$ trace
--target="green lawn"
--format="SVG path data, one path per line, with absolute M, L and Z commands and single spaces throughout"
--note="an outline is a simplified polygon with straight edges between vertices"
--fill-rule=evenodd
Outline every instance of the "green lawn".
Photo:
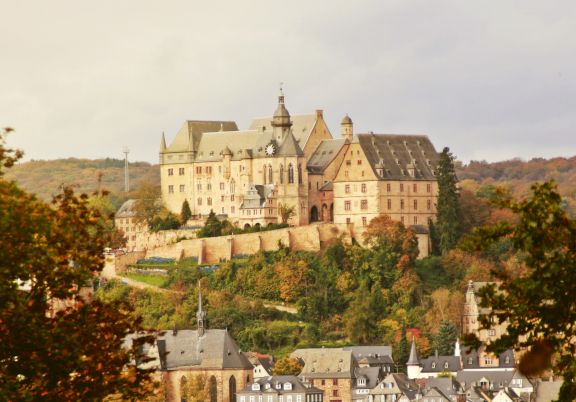
M 150 284 L 160 287 L 163 285 L 167 278 L 158 275 L 143 275 L 128 273 L 128 278 L 132 279 Z

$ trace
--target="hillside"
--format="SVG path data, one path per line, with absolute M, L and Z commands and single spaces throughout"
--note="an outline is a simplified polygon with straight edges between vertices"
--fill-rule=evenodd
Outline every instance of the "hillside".
M 75 192 L 89 194 L 98 189 L 98 172 L 103 173 L 101 187 L 110 191 L 122 199 L 122 195 L 124 191 L 124 160 L 110 158 L 94 160 L 70 158 L 46 161 L 40 160 L 17 164 L 6 172 L 5 179 L 14 180 L 26 191 L 36 194 L 38 198 L 47 201 L 60 191 L 62 184 L 75 186 Z M 134 162 L 129 164 L 130 190 L 136 189 L 142 182 L 160 183 L 160 173 L 158 165 L 151 165 L 146 162 Z

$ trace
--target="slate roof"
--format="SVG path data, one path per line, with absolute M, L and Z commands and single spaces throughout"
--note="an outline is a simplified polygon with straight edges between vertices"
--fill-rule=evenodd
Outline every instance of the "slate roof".
M 341 349 L 344 351 L 351 351 L 354 357 L 358 361 L 361 359 L 369 357 L 377 357 L 381 358 L 385 356 L 392 356 L 392 346 L 348 346 Z
M 439 356 L 433 355 L 425 359 L 420 359 L 420 361 L 422 368 L 421 372 L 424 373 L 436 372 L 447 371 L 455 372 L 461 370 L 460 357 L 456 356 Z M 435 363 L 435 368 L 432 367 L 433 363 Z M 446 367 L 446 363 L 448 363 L 448 367 Z
M 483 342 L 480 347 L 476 350 L 471 349 L 465 346 L 461 346 L 462 366 L 463 370 L 472 369 L 485 368 L 480 366 L 480 356 L 486 345 L 486 342 Z M 499 357 L 499 368 L 515 368 L 515 359 L 513 349 L 510 348 L 503 352 Z M 507 364 L 506 362 L 506 357 L 510 358 Z M 472 358 L 472 364 L 469 363 Z M 491 369 L 489 367 L 485 369 Z
M 456 376 L 459 383 L 464 385 L 467 389 L 473 382 L 477 385 L 484 377 L 488 382 L 493 383 L 494 390 L 498 390 L 507 387 L 512 387 L 517 388 L 512 385 L 512 378 L 522 378 L 523 388 L 531 387 L 531 384 L 527 378 L 518 371 L 514 371 L 492 370 L 488 368 L 484 370 L 478 370 L 468 371 L 462 370 L 457 372 Z M 499 386 L 502 381 L 502 387 Z
M 224 368 L 253 369 L 253 365 L 238 347 L 227 331 L 218 329 L 209 329 L 204 331 L 204 335 L 200 336 L 197 330 L 178 330 L 175 335 L 173 331 L 168 331 L 157 337 L 157 346 L 159 355 L 164 357 L 160 359 L 160 370 L 173 370 L 189 368 L 224 369 Z M 138 335 L 132 334 L 125 339 L 124 347 L 130 347 L 133 338 Z
M 252 362 L 254 366 L 261 365 L 268 374 L 272 374 L 274 368 L 272 362 L 270 358 L 263 358 L 259 357 L 261 358 L 256 358 L 254 362 L 253 360 Z
M 278 150 L 277 155 L 280 156 L 304 156 L 304 153 L 301 148 L 299 144 L 296 140 L 291 130 L 286 136 L 284 141 Z
M 330 181 L 320 188 L 319 191 L 333 191 L 333 182 Z
M 298 349 L 292 352 L 290 358 L 301 358 L 305 364 L 299 378 L 353 378 L 353 373 L 358 364 L 351 351 L 344 351 L 340 348 L 322 348 L 320 349 Z
M 435 172 L 436 170 L 436 164 L 440 157 L 428 137 L 424 135 L 403 135 L 381 134 L 357 134 L 351 142 L 360 144 L 376 176 L 383 180 L 405 180 L 408 178 L 412 180 L 436 180 Z M 413 165 L 415 169 L 415 174 L 413 178 L 409 175 L 407 170 L 409 165 Z M 383 168 L 385 173 L 381 176 L 378 175 L 377 168 Z
M 253 382 L 249 382 L 246 388 L 236 393 L 239 394 L 248 394 L 265 392 L 266 393 L 275 393 L 279 394 L 284 392 L 295 393 L 307 392 L 308 393 L 322 393 L 323 391 L 315 387 L 305 385 L 298 377 L 291 375 L 285 376 L 269 376 L 263 377 Z M 284 391 L 283 387 L 285 383 L 289 383 L 293 386 L 291 391 Z M 260 384 L 260 391 L 252 391 L 252 384 Z M 277 389 L 276 384 L 280 384 L 283 388 Z M 270 384 L 270 388 L 266 389 L 265 384 Z
M 429 389 L 436 388 L 442 392 L 445 395 L 449 397 L 452 395 L 456 395 L 460 389 L 460 384 L 456 381 L 452 380 L 452 378 L 448 378 L 444 377 L 445 378 L 429 378 L 426 384 L 425 389 Z
M 195 150 L 202 138 L 204 133 L 218 131 L 222 128 L 226 131 L 238 131 L 238 128 L 235 122 L 229 121 L 208 121 L 188 120 L 184 125 L 165 152 L 171 153 L 172 152 L 183 152 Z M 192 144 L 190 144 L 190 140 L 192 137 Z
M 129 218 L 134 217 L 137 215 L 136 214 L 132 209 L 136 200 L 132 199 L 129 199 L 122 205 L 115 215 L 115 219 L 124 218 Z
M 242 131 L 208 132 L 204 134 L 198 146 L 197 153 L 195 161 L 200 162 L 217 161 L 223 159 L 223 153 L 226 147 L 232 152 L 232 160 L 237 160 L 242 159 L 242 154 L 243 150 L 248 149 L 252 150 L 257 147 L 258 142 L 263 146 L 269 143 L 272 138 L 272 132 L 258 133 L 258 130 L 244 130 Z M 264 156 L 263 150 L 260 156 Z
M 413 343 L 412 341 L 411 349 L 408 361 L 407 361 L 406 365 L 419 365 L 421 364 L 419 359 L 415 342 L 415 337 L 413 337 Z
M 451 402 L 451 398 L 447 395 L 441 390 L 437 388 L 430 388 L 425 391 L 425 392 L 423 396 L 424 398 L 429 397 L 427 398 L 431 397 L 433 398 L 438 402 Z
M 343 146 L 349 143 L 347 139 L 333 139 L 329 140 L 323 140 L 316 149 L 310 158 L 307 163 L 307 169 L 310 174 L 321 174 L 326 169 L 339 153 Z
M 380 381 L 382 377 L 382 372 L 380 367 L 358 367 L 354 369 L 355 379 L 352 384 L 351 388 L 354 389 L 358 388 L 365 389 L 370 389 L 375 387 Z M 358 385 L 358 378 L 362 378 L 366 379 L 366 385 Z
M 380 383 L 379 385 L 371 390 L 369 394 L 374 395 L 385 395 L 403 393 L 411 400 L 416 399 L 416 394 L 423 392 L 421 388 L 414 380 L 409 379 L 406 374 L 398 374 L 390 373 Z M 388 388 L 389 382 L 393 382 L 396 385 L 392 389 Z
M 543 382 L 539 382 L 536 391 L 535 402 L 550 402 L 558 398 L 560 388 L 564 381 L 555 381 L 551 382 L 549 381 Z
M 429 234 L 429 232 L 427 226 L 423 225 L 408 225 L 414 230 L 416 234 Z
M 317 120 L 316 113 L 308 114 L 289 115 L 292 123 L 291 130 L 301 149 L 303 150 L 316 124 Z M 266 130 L 271 130 L 273 117 L 264 117 L 254 118 L 249 127 L 249 130 L 258 130 L 259 127 L 266 127 Z
M 242 203 L 240 206 L 240 209 L 244 209 L 263 208 L 266 204 L 268 199 L 271 195 L 275 187 L 275 184 L 265 185 L 257 185 L 252 182 L 250 182 Z

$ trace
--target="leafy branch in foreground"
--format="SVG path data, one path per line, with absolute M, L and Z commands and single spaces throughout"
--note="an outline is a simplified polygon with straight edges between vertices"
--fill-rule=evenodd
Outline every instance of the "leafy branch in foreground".
M 551 366 L 555 375 L 563 376 L 565 380 L 560 391 L 559 401 L 572 401 L 576 391 L 576 348 L 571 342 L 576 335 L 576 301 L 574 294 L 576 287 L 576 221 L 569 218 L 561 206 L 561 197 L 556 191 L 557 184 L 553 181 L 532 185 L 532 198 L 516 202 L 499 190 L 500 197 L 492 202 L 501 208 L 510 210 L 520 217 L 519 223 L 513 226 L 506 222 L 490 227 L 476 228 L 474 237 L 466 239 L 462 247 L 480 252 L 501 239 L 509 237 L 515 250 L 526 253 L 527 275 L 513 279 L 504 271 L 491 271 L 502 283 L 497 294 L 494 284 L 482 288 L 477 294 L 482 298 L 480 306 L 492 308 L 490 315 L 480 317 L 479 321 L 485 330 L 491 327 L 490 319 L 495 316 L 499 323 L 509 322 L 507 333 L 487 346 L 487 352 L 500 353 L 510 347 L 530 349 L 522 358 L 519 369 L 528 375 L 535 375 Z M 465 343 L 476 348 L 481 344 L 475 333 L 464 336 Z M 557 357 L 551 362 L 554 353 Z

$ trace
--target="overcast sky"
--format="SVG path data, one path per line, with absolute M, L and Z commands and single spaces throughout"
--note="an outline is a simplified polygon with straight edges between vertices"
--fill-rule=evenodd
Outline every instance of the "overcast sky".
M 461 161 L 511 159 L 576 155 L 576 2 L 572 1 L 326 1 L 193 1 L 105 1 L 18 0 L 0 2 L 0 127 L 11 126 L 17 131 L 9 137 L 9 145 L 23 149 L 27 159 L 123 157 L 122 146 L 131 146 L 130 160 L 157 163 L 161 134 L 165 130 L 168 145 L 186 120 L 235 120 L 241 130 L 247 128 L 252 118 L 271 115 L 276 108 L 279 83 L 283 82 L 287 108 L 291 114 L 309 113 L 321 108 L 334 137 L 340 137 L 340 122 L 347 112 L 353 120 L 356 133 L 428 134 L 438 151 L 447 145 Z

